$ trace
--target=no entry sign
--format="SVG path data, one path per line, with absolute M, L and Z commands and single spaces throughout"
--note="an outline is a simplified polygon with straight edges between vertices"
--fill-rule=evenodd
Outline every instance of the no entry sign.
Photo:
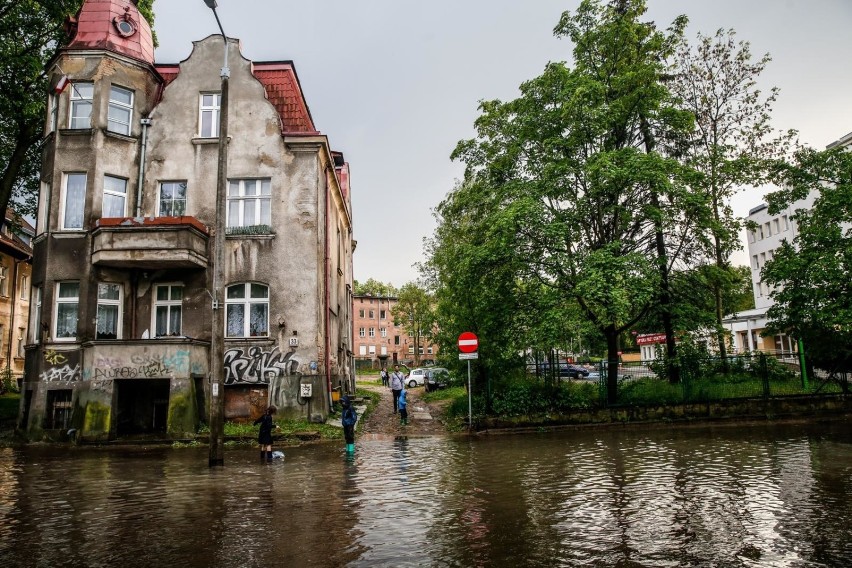
M 458 339 L 458 346 L 461 353 L 473 353 L 477 351 L 478 347 L 478 338 L 473 332 L 462 332 Z

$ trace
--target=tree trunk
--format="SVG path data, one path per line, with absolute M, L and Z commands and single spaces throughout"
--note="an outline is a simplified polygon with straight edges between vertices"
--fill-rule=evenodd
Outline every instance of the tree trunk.
M 604 331 L 607 343 L 607 373 L 606 377 L 607 383 L 607 402 L 611 405 L 617 403 L 618 387 L 618 372 L 619 366 L 618 343 L 618 334 L 614 325 L 609 325 Z

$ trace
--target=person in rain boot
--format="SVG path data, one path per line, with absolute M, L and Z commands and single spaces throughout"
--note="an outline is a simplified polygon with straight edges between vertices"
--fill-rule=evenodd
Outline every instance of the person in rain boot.
M 400 393 L 398 401 L 399 413 L 400 413 L 401 425 L 407 425 L 408 421 L 407 404 L 407 392 L 404 386 Z
M 273 441 L 272 436 L 272 431 L 275 426 L 272 416 L 277 410 L 275 406 L 270 406 L 264 414 L 254 422 L 255 425 L 260 424 L 258 439 L 260 447 L 260 455 L 261 461 L 272 462 L 272 445 Z
M 343 427 L 347 453 L 353 453 L 354 451 L 355 426 L 357 422 L 357 413 L 353 407 L 350 399 L 348 395 L 344 395 L 341 400 L 342 406 L 343 407 L 341 419 Z

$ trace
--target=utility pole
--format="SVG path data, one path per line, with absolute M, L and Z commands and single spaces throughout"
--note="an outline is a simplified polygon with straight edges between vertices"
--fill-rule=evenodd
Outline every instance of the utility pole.
M 204 0 L 205 4 L 213 11 L 223 39 L 224 47 L 224 62 L 221 72 L 220 119 L 219 126 L 217 181 L 213 257 L 212 323 L 210 357 L 209 363 L 211 378 L 209 458 L 209 467 L 224 466 L 224 409 L 225 405 L 224 386 L 224 302 L 223 286 L 224 274 L 225 209 L 227 177 L 228 111 L 229 68 L 228 63 L 228 41 L 216 11 L 217 4 L 216 0 Z

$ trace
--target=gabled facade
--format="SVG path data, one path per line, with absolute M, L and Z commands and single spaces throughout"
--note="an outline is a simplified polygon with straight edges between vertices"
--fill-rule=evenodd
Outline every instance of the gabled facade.
M 216 212 L 216 197 L 223 42 L 221 35 L 195 42 L 191 55 L 180 64 L 157 64 L 153 59 L 148 25 L 130 0 L 86 0 L 72 27 L 73 39 L 48 69 L 58 90 L 51 96 L 34 255 L 33 320 L 38 322 L 28 347 L 22 422 L 31 438 L 73 429 L 83 439 L 93 440 L 152 433 L 178 438 L 194 432 L 207 418 L 211 388 L 213 236 L 217 215 L 225 215 L 224 333 L 225 418 L 249 421 L 274 403 L 284 416 L 325 420 L 334 391 L 352 392 L 351 309 L 353 239 L 348 165 L 314 126 L 292 62 L 253 62 L 242 57 L 238 40 L 227 40 L 230 70 L 227 181 L 227 204 Z M 311 398 L 303 397 L 304 385 L 310 385 Z

